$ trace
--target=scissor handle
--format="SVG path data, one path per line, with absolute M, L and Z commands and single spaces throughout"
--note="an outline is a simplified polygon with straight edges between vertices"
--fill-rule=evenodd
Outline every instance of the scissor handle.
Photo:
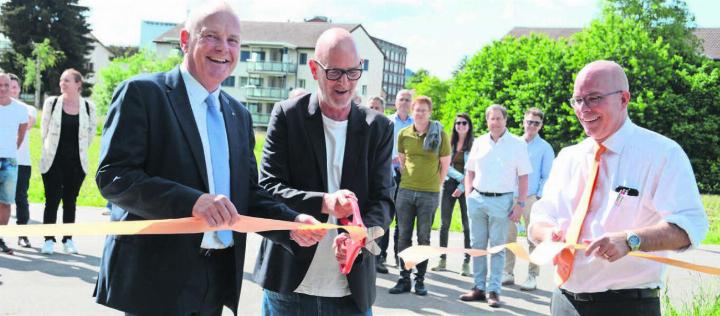
M 345 275 L 349 274 L 352 268 L 352 266 L 360 251 L 365 245 L 366 238 L 364 238 L 360 241 L 356 241 L 352 239 L 348 239 L 345 241 L 347 250 L 348 251 L 345 262 L 339 264 L 341 272 Z M 362 216 L 361 218 L 359 207 L 356 201 L 352 199 L 349 199 L 352 209 L 352 222 L 346 218 L 342 218 L 338 220 L 342 225 L 349 226 L 357 226 L 365 229 L 365 225 L 362 221 Z

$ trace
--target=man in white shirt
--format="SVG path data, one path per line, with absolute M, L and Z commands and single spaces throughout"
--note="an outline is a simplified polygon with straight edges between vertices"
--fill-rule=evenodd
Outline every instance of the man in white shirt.
M 0 225 L 7 225 L 9 221 L 11 206 L 14 202 L 15 196 L 17 177 L 17 152 L 25 136 L 28 120 L 28 114 L 26 108 L 21 104 L 10 97 L 10 87 L 11 81 L 9 76 L 4 73 L 0 75 Z M 6 245 L 2 238 L 0 238 L 0 251 L 11 255 L 14 251 Z
M 551 315 L 660 315 L 659 289 L 662 285 L 665 266 L 659 263 L 626 256 L 631 251 L 653 252 L 666 256 L 668 250 L 678 251 L 698 246 L 706 235 L 708 224 L 689 159 L 677 143 L 659 134 L 637 126 L 629 120 L 627 108 L 630 98 L 628 80 L 621 66 L 611 61 L 595 61 L 585 66 L 577 75 L 570 104 L 589 138 L 577 144 L 563 149 L 556 159 L 545 188 L 543 198 L 534 204 L 529 231 L 531 239 L 536 243 L 548 240 L 562 241 L 575 238 L 568 234 L 574 217 L 588 207 L 584 220 L 578 215 L 579 231 L 578 242 L 589 242 L 588 249 L 574 252 L 568 251 L 555 259 L 562 263 L 555 269 L 561 287 L 554 291 L 551 304 Z M 587 183 L 591 200 L 582 207 L 581 200 Z M 599 171 L 592 177 L 596 165 Z
M 522 215 L 526 200 L 528 188 L 528 175 L 532 170 L 525 141 L 511 134 L 506 128 L 507 112 L 502 105 L 492 105 L 486 109 L 485 114 L 489 132 L 475 140 L 466 164 L 465 188 L 471 192 L 466 198 L 470 228 L 471 243 L 472 249 L 482 249 L 506 243 L 510 223 L 518 221 Z M 459 298 L 464 301 L 487 301 L 490 307 L 500 307 L 501 280 L 505 257 L 505 250 L 490 256 L 491 268 L 488 283 L 487 257 L 473 257 L 473 265 L 475 286 L 467 293 Z M 513 194 L 517 186 L 518 195 L 517 202 L 513 203 Z
M 28 110 L 28 126 L 22 143 L 18 150 L 18 156 L 17 160 L 18 168 L 15 202 L 16 206 L 16 225 L 26 225 L 29 220 L 29 208 L 27 191 L 28 191 L 31 174 L 31 161 L 29 147 L 29 138 L 30 130 L 35 123 L 37 115 L 36 109 L 32 106 L 26 104 L 19 99 L 21 88 L 21 82 L 20 78 L 13 74 L 7 74 L 10 78 L 10 96 L 16 101 L 23 105 Z M 18 239 L 18 245 L 30 249 L 31 245 L 28 238 L 21 235 Z

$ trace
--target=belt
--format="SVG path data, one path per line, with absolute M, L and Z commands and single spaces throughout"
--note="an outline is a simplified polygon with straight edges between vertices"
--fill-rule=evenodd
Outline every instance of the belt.
M 649 298 L 659 298 L 659 288 L 654 288 L 652 289 L 633 289 L 609 290 L 604 292 L 588 293 L 575 293 L 561 289 L 560 289 L 563 294 L 571 300 L 578 302 L 605 301 L 622 300 L 632 299 L 639 300 Z
M 478 188 L 472 188 L 481 195 L 486 196 L 493 197 L 497 197 L 502 196 L 507 194 L 511 194 L 512 192 L 499 193 L 489 192 L 482 192 L 477 189 Z
M 199 255 L 205 257 L 210 257 L 212 256 L 221 254 L 228 250 L 233 249 L 233 247 L 227 247 L 229 248 L 214 249 L 200 248 Z

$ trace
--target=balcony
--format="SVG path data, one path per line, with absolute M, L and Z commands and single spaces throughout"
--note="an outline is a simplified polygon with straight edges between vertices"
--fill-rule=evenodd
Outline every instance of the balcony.
M 249 86 L 251 87 L 245 87 L 245 95 L 247 99 L 259 100 L 270 101 L 277 101 L 287 99 L 288 95 L 288 91 L 284 88 L 279 88 L 255 87 Z
M 265 113 L 251 112 L 254 127 L 255 126 L 267 126 L 269 122 L 270 117 L 270 113 Z
M 297 69 L 297 63 L 272 62 L 258 61 L 247 61 L 247 73 L 259 73 L 280 74 L 282 75 L 296 73 Z

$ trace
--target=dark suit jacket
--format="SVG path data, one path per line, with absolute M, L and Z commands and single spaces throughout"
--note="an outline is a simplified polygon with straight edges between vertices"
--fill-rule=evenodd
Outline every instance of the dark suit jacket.
M 300 98 L 281 102 L 275 105 L 269 123 L 261 166 L 260 184 L 277 198 L 296 210 L 313 216 L 322 222 L 326 222 L 329 216 L 321 213 L 323 192 L 327 192 L 326 152 L 323 125 L 317 97 L 314 93 Z M 389 211 L 393 203 L 392 196 L 394 185 L 391 175 L 391 158 L 393 130 L 390 120 L 373 110 L 352 105 L 349 118 L 340 187 L 355 192 L 358 199 L 363 221 L 367 227 L 379 226 L 386 230 L 389 224 Z M 296 289 L 306 274 L 317 247 L 302 248 L 295 245 L 289 250 L 266 238 L 262 243 L 255 267 L 255 279 L 265 289 L 282 293 L 291 293 Z M 367 251 L 363 251 L 354 264 L 348 280 L 353 299 L 360 310 L 365 311 L 372 306 L 375 298 L 375 268 L 374 257 Z
M 201 194 L 208 192 L 208 180 L 202 144 L 179 68 L 169 72 L 139 76 L 122 83 L 115 92 L 103 131 L 101 161 L 95 179 L 104 197 L 125 211 L 121 214 L 114 214 L 114 218 L 125 221 L 190 217 L 193 205 Z M 178 299 L 191 274 L 198 273 L 202 263 L 199 251 L 203 234 L 186 234 L 182 235 L 151 235 L 107 236 L 95 293 L 98 303 L 130 313 L 152 315 L 174 315 L 187 313 Z M 231 186 L 230 198 L 240 214 L 292 220 L 298 214 L 277 201 L 257 185 L 257 167 L 253 152 L 254 136 L 250 114 L 241 104 L 221 91 L 220 101 L 227 132 L 230 158 Z M 224 304 L 236 312 L 241 287 L 246 235 L 237 232 L 233 234 L 235 257 L 235 287 L 227 290 L 234 293 Z

